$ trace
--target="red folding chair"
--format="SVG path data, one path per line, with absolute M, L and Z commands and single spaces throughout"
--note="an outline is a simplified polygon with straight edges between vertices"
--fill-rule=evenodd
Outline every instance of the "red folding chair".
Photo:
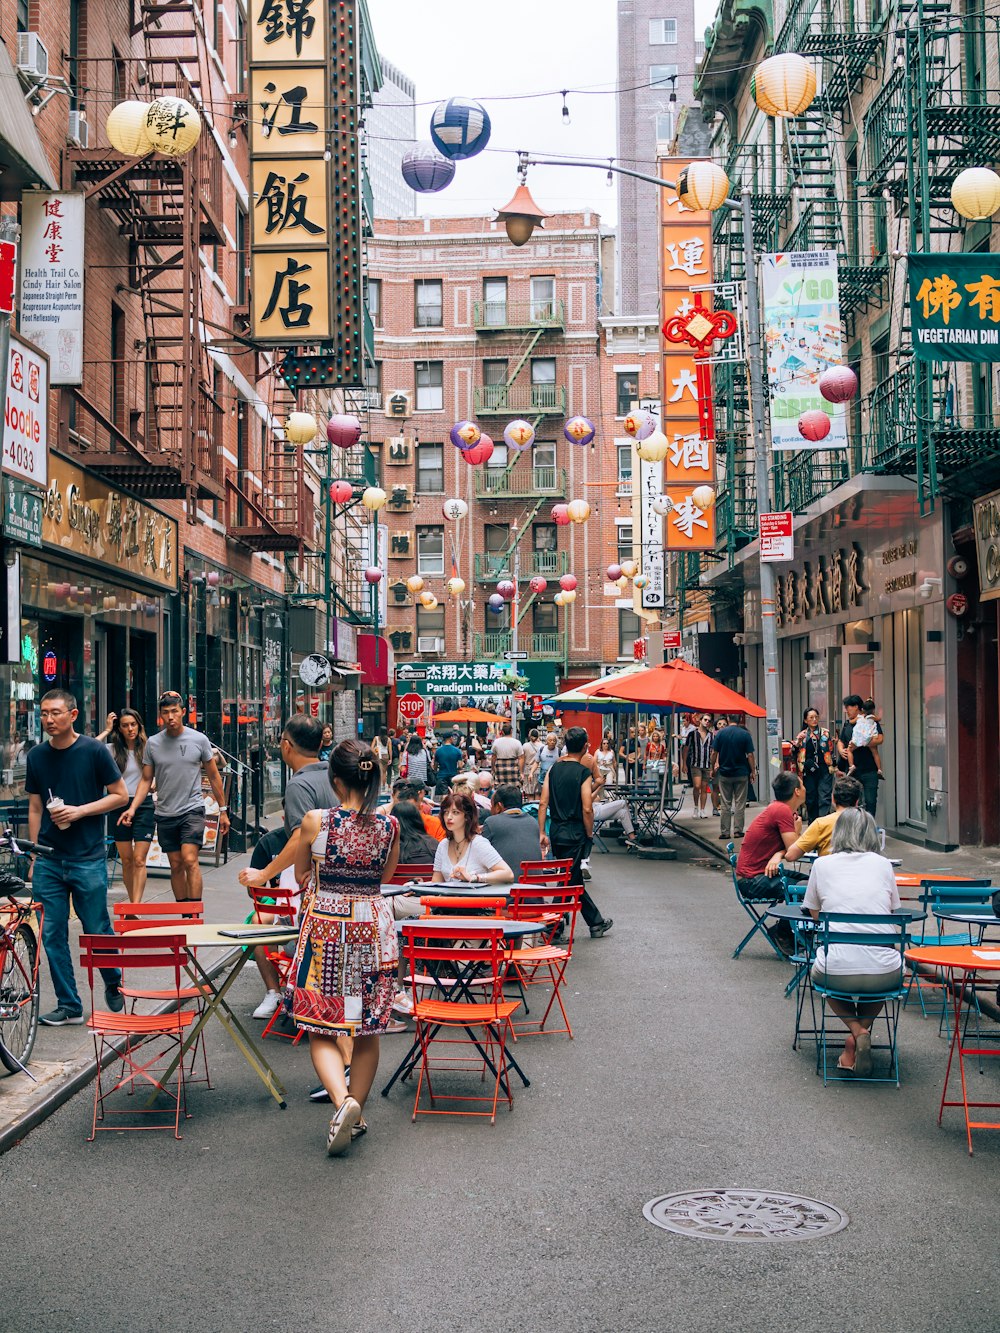
M 567 885 L 558 888 L 514 887 L 508 912 L 511 919 L 521 921 L 545 920 L 556 914 L 559 920 L 569 920 L 566 940 L 558 945 L 547 943 L 531 947 L 520 947 L 509 950 L 508 957 L 522 991 L 526 1014 L 530 1013 L 523 988 L 546 984 L 552 985 L 552 994 L 541 1020 L 521 1021 L 513 1025 L 517 1036 L 566 1033 L 572 1039 L 573 1034 L 561 995 L 567 967 L 572 957 L 575 929 L 584 887 Z M 555 1002 L 559 1007 L 565 1024 L 564 1028 L 546 1028 L 545 1024 Z
M 296 889 L 265 888 L 249 887 L 248 891 L 254 906 L 254 924 L 269 924 L 280 918 L 295 926 L 300 897 Z M 287 985 L 293 962 L 293 958 L 279 948 L 262 945 L 265 955 L 275 968 L 278 975 L 279 989 L 284 989 Z M 275 1026 L 283 1014 L 283 1008 L 280 1004 L 269 1019 L 262 1033 L 262 1040 L 272 1034 L 277 1037 L 299 1043 L 304 1035 L 301 1029 L 291 1034 Z
M 573 865 L 572 859 L 560 859 L 534 862 L 525 861 L 521 863 L 520 881 L 533 883 L 556 888 L 568 885 Z M 554 942 L 554 937 L 562 933 L 563 919 L 561 915 L 549 913 L 532 919 L 539 919 L 546 928 L 544 933 L 545 943 L 550 944 Z
M 500 1096 L 513 1108 L 506 1043 L 512 1015 L 520 1002 L 504 999 L 502 985 L 506 956 L 502 928 L 485 918 L 482 926 L 462 925 L 463 941 L 455 942 L 450 937 L 453 928 L 445 918 L 438 923 L 426 918 L 403 923 L 402 933 L 412 981 L 416 988 L 418 971 L 435 971 L 445 962 L 455 967 L 457 975 L 453 985 L 459 993 L 478 968 L 485 966 L 491 983 L 479 1001 L 421 998 L 415 1000 L 414 1011 L 421 1062 L 412 1120 L 419 1115 L 488 1116 L 494 1124 Z M 463 1055 L 437 1055 L 433 1065 L 435 1072 L 475 1069 L 483 1082 L 488 1069 L 494 1076 L 492 1095 L 478 1096 L 442 1092 L 433 1082 L 431 1056 L 434 1046 L 464 1046 L 476 1049 Z M 488 1104 L 489 1110 L 438 1109 L 438 1101 Z M 430 1107 L 420 1107 L 421 1095 L 426 1083 Z
M 433 874 L 433 863 L 399 863 L 387 883 L 395 885 L 403 885 L 418 881 L 429 881 Z
M 195 1012 L 181 1008 L 181 974 L 185 961 L 184 935 L 152 937 L 83 934 L 81 938 L 81 963 L 88 973 L 92 1012 L 86 1023 L 93 1031 L 97 1069 L 92 1129 L 87 1142 L 92 1142 L 99 1130 L 149 1130 L 170 1128 L 170 1124 L 97 1124 L 111 1116 L 164 1115 L 163 1109 L 151 1106 L 133 1107 L 126 1110 L 110 1110 L 105 1103 L 123 1087 L 131 1094 L 140 1080 L 174 1101 L 173 1135 L 180 1140 L 179 1125 L 182 1107 L 187 1118 L 184 1061 L 177 1061 L 175 1087 L 164 1083 L 155 1075 L 155 1063 L 164 1054 L 154 1039 L 163 1038 L 168 1049 L 182 1045 L 184 1032 L 195 1021 Z M 114 1013 L 98 1009 L 95 1000 L 95 971 L 117 967 L 124 973 L 155 969 L 169 969 L 173 974 L 173 987 L 167 992 L 176 1004 L 172 1011 L 158 1014 Z M 105 1089 L 104 1056 L 112 1050 L 123 1059 L 120 1071 L 112 1075 L 113 1085 Z M 139 1060 L 153 1044 L 157 1050 L 149 1059 Z

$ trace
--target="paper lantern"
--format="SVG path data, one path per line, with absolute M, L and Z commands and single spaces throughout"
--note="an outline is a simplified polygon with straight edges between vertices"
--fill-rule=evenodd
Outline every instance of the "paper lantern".
M 315 438 L 318 430 L 318 423 L 311 413 L 291 412 L 286 421 L 285 432 L 286 438 L 289 442 L 299 444 L 307 444 Z
M 467 516 L 468 512 L 468 506 L 467 502 L 460 498 L 448 498 L 442 505 L 442 512 L 444 517 L 450 521 L 457 521 Z
M 481 430 L 477 424 L 469 420 L 464 420 L 453 425 L 449 432 L 449 437 L 453 445 L 463 451 L 479 443 L 482 436 Z
M 708 485 L 702 485 L 691 491 L 691 498 L 693 502 L 700 510 L 704 511 L 710 509 L 714 505 L 716 497 L 714 488 Z
M 353 497 L 353 487 L 351 483 L 345 480 L 339 480 L 334 482 L 330 485 L 329 492 L 331 500 L 335 503 L 344 504 L 348 503 Z
M 553 601 L 555 605 L 560 607 L 565 604 L 566 594 L 562 592 L 559 592 L 554 595 Z
M 206 582 L 209 587 L 217 587 L 220 582 L 220 575 L 218 571 L 209 571 L 206 577 Z
M 591 506 L 585 501 L 581 499 L 576 499 L 569 502 L 567 506 L 567 514 L 571 522 L 575 524 L 582 524 L 588 520 L 591 514 Z
M 615 563 L 608 565 L 606 572 L 606 577 L 609 582 L 617 582 L 622 576 L 622 565 Z
M 385 491 L 381 488 L 376 486 L 366 488 L 361 497 L 361 504 L 372 513 L 379 511 L 387 503 L 387 496 Z
M 960 172 L 953 182 L 950 193 L 953 206 L 960 215 L 969 220 L 984 220 L 992 216 L 1000 207 L 1000 176 L 991 169 L 984 167 L 970 167 Z
M 345 450 L 351 448 L 361 440 L 362 428 L 359 420 L 355 415 L 339 414 L 330 417 L 327 423 L 326 430 L 327 437 L 330 443 Z
M 446 586 L 450 596 L 457 599 L 466 590 L 466 584 L 464 580 L 456 576 L 449 579 Z
M 795 53 L 784 53 L 770 57 L 757 66 L 751 81 L 751 92 L 758 106 L 766 115 L 774 117 L 795 117 L 808 109 L 816 94 L 817 81 L 814 66 L 802 56 Z
M 641 590 L 647 587 L 649 583 L 649 576 L 643 573 L 637 573 L 632 580 L 634 588 Z
M 433 143 L 429 141 L 421 141 L 404 154 L 401 164 L 401 173 L 408 186 L 418 193 L 428 193 L 437 192 L 447 187 L 454 178 L 456 170 L 454 163 L 437 151 Z
M 638 571 L 638 566 L 636 562 L 632 560 L 621 561 L 620 567 L 622 575 L 628 579 L 633 579 Z
M 659 462 L 666 458 L 669 448 L 669 443 L 667 437 L 662 431 L 654 430 L 649 436 L 639 439 L 636 446 L 637 452 L 641 459 L 648 462 Z
M 466 159 L 476 155 L 484 149 L 489 141 L 491 130 L 490 118 L 484 107 L 476 101 L 455 96 L 437 105 L 431 115 L 430 132 L 433 145 L 439 152 L 452 161 Z
M 146 131 L 146 119 L 149 108 L 149 103 L 137 101 L 125 101 L 115 106 L 108 115 L 106 122 L 107 137 L 112 146 L 126 156 L 141 156 L 153 151 L 153 146 Z
M 476 466 L 487 462 L 494 452 L 494 444 L 491 438 L 484 434 L 482 434 L 478 443 L 462 451 L 462 457 L 469 465 Z
M 487 604 L 492 611 L 496 613 L 502 610 L 505 604 L 504 598 L 498 593 L 494 593 L 487 599 Z
M 576 590 L 564 590 L 557 596 L 561 596 L 563 605 L 573 604 L 578 596 Z
M 822 440 L 830 433 L 832 423 L 830 417 L 823 411 L 819 409 L 812 409 L 802 414 L 798 422 L 799 433 L 806 439 L 815 442 Z
M 616 582 L 618 588 L 623 594 L 626 590 L 628 585 L 628 580 L 623 574 Z
M 515 594 L 516 590 L 515 584 L 510 579 L 505 579 L 498 582 L 497 587 L 497 594 L 504 600 L 512 598 Z
M 509 447 L 519 452 L 528 449 L 535 441 L 535 429 L 526 421 L 518 419 L 508 424 L 503 433 L 504 440 Z
M 413 594 L 418 594 L 423 590 L 425 580 L 419 575 L 415 574 L 408 577 L 406 581 L 406 588 Z
M 685 207 L 699 211 L 714 211 L 722 206 L 729 194 L 730 184 L 728 177 L 721 166 L 707 161 L 697 161 L 691 163 L 679 173 L 676 196 Z
M 657 428 L 657 419 L 650 413 L 646 411 L 639 411 L 627 414 L 623 421 L 623 428 L 630 437 L 639 440 L 643 440 L 649 437 Z
M 660 516 L 664 516 L 671 512 L 673 508 L 673 503 L 667 495 L 661 494 L 653 499 L 650 506 L 653 512 Z
M 436 596 L 431 591 L 423 591 L 420 595 L 419 599 L 422 606 L 426 609 L 431 610 L 435 609 L 438 604 Z
M 854 397 L 859 388 L 857 374 L 848 366 L 839 365 L 830 367 L 819 376 L 818 387 L 825 400 L 836 404 L 844 403 Z
M 146 133 L 153 147 L 156 151 L 172 157 L 178 157 L 190 151 L 198 141 L 202 128 L 200 116 L 194 106 L 182 98 L 170 95 L 157 98 L 149 106 L 146 118 Z
M 592 442 L 596 433 L 596 428 L 593 422 L 583 416 L 573 416 L 566 423 L 564 427 L 564 436 L 571 443 L 584 446 Z
M 552 520 L 559 526 L 563 526 L 567 525 L 571 522 L 568 512 L 568 505 L 560 503 L 552 507 L 551 512 Z
M 531 592 L 538 595 L 544 592 L 547 587 L 547 582 L 545 578 L 540 576 L 535 576 L 530 579 L 528 586 Z
M 571 574 L 566 574 L 560 577 L 559 582 L 560 588 L 564 591 L 572 591 L 577 588 L 578 582 L 575 576 Z
M 371 585 L 377 585 L 381 580 L 383 576 L 382 570 L 374 566 L 370 566 L 365 569 L 364 574 L 365 581 Z

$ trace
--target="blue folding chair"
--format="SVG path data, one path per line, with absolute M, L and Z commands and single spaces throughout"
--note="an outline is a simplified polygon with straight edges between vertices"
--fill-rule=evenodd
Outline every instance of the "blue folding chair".
M 737 859 L 734 842 L 730 842 L 726 844 L 731 867 L 732 879 L 737 901 L 753 922 L 752 926 L 733 952 L 733 958 L 738 958 L 744 949 L 759 931 L 776 956 L 783 961 L 787 961 L 786 956 L 771 937 L 766 928 L 766 912 L 758 910 L 762 906 L 770 907 L 782 900 L 785 892 L 784 879 L 780 873 L 775 878 L 775 893 L 766 897 L 747 897 L 740 891 L 736 869 Z
M 991 897 L 993 891 L 991 879 L 977 879 L 938 881 L 929 876 L 921 879 L 918 899 L 926 914 L 921 924 L 919 935 L 915 935 L 914 943 L 920 946 L 959 946 L 973 944 L 973 925 L 960 923 L 944 923 L 933 911 L 971 912 L 992 911 Z M 933 992 L 940 1001 L 939 1030 L 950 1033 L 949 1006 L 944 981 L 940 974 L 921 973 L 916 966 L 908 964 L 910 971 L 904 1008 L 915 989 L 923 1017 L 929 1016 L 924 992 Z

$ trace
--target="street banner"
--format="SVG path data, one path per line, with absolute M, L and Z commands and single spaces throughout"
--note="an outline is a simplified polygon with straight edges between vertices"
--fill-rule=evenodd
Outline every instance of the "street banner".
M 778 562 L 793 560 L 793 515 L 790 511 L 778 513 L 764 513 L 759 516 L 759 537 L 760 561 L 765 562 Z
M 48 355 L 51 385 L 79 385 L 83 380 L 85 203 L 83 193 L 30 192 L 25 192 L 22 202 L 21 273 L 18 331 Z
M 774 450 L 824 450 L 848 447 L 845 410 L 826 401 L 818 389 L 818 380 L 824 371 L 843 362 L 836 251 L 805 251 L 761 256 L 762 287 L 772 445 Z M 831 430 L 822 440 L 814 441 L 802 437 L 797 422 L 806 411 L 821 410 L 831 417 Z
M 633 463 L 633 489 L 632 502 L 634 531 L 638 531 L 640 542 L 640 566 L 648 581 L 645 588 L 633 590 L 641 608 L 662 609 L 665 599 L 665 583 L 663 518 L 653 506 L 664 491 L 664 461 L 647 462 L 637 456 Z M 657 399 L 640 399 L 640 409 L 648 411 L 660 422 L 661 406 Z
M 990 363 L 1000 361 L 1000 253 L 964 253 L 912 254 L 908 257 L 908 272 L 913 352 L 917 359 Z

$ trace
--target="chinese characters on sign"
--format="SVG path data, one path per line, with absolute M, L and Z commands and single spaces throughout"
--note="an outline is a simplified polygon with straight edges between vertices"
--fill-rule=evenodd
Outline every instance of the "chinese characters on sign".
M 1000 255 L 993 253 L 961 254 L 910 255 L 908 272 L 914 356 L 923 360 L 1000 362 Z
M 395 669 L 397 695 L 413 692 L 433 701 L 437 712 L 453 707 L 473 706 L 499 712 L 509 708 L 510 686 L 505 680 L 509 670 L 508 663 L 475 663 L 463 661 L 426 663 L 411 667 L 403 664 Z M 555 693 L 556 680 L 555 665 L 547 663 L 521 664 L 520 670 L 530 678 L 530 688 L 546 697 Z
M 2 472 L 44 487 L 48 482 L 47 418 L 48 366 L 44 357 L 13 335 L 11 335 L 2 452 Z
M 860 546 L 855 543 L 850 546 L 833 551 L 830 555 L 821 554 L 803 564 L 802 569 L 776 574 L 776 622 L 779 629 L 802 624 L 826 615 L 838 615 L 864 605 L 869 588 L 864 572 L 865 556 Z
M 664 520 L 652 505 L 664 492 L 664 461 L 650 462 L 636 458 L 633 464 L 633 507 L 639 490 L 639 564 L 648 581 L 645 587 L 636 591 L 643 608 L 652 609 L 662 608 L 665 602 L 664 587 L 665 583 L 663 526 Z M 640 408 L 649 411 L 659 422 L 661 415 L 661 406 L 658 400 L 640 400 Z
M 50 381 L 54 385 L 82 384 L 83 348 L 83 289 L 85 213 L 83 193 L 59 194 L 32 191 L 23 194 L 22 208 L 21 282 L 18 326 L 23 336 L 38 346 L 49 358 Z

